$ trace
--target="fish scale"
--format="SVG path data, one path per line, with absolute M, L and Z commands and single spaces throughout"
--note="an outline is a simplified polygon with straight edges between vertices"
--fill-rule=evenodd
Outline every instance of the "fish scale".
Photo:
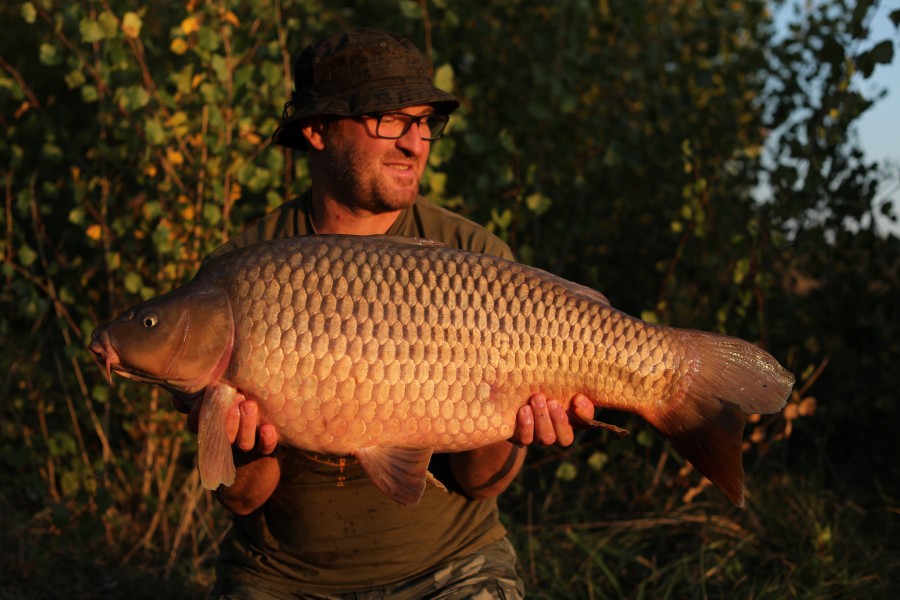
M 280 442 L 318 453 L 356 456 L 380 489 L 400 502 L 414 503 L 422 493 L 430 453 L 464 451 L 504 440 L 514 433 L 517 411 L 534 391 L 565 400 L 582 392 L 599 407 L 636 412 L 668 436 L 682 453 L 738 503 L 743 501 L 743 480 L 740 451 L 744 412 L 771 412 L 782 408 L 794 378 L 766 353 L 745 341 L 715 334 L 655 326 L 615 310 L 598 292 L 519 263 L 423 241 L 384 237 L 310 236 L 265 242 L 230 252 L 206 263 L 193 280 L 181 288 L 139 306 L 94 333 L 91 349 L 110 371 L 187 393 L 205 390 L 201 415 L 200 466 L 207 487 L 228 483 L 233 470 L 223 420 L 235 391 L 258 401 L 262 420 L 276 425 Z
M 229 268 L 225 285 L 234 290 L 237 331 L 234 350 L 242 357 L 225 376 L 245 393 L 260 400 L 264 417 L 278 425 L 284 438 L 297 446 L 339 455 L 349 453 L 358 445 L 432 446 L 437 451 L 463 450 L 512 436 L 516 410 L 534 388 L 559 398 L 590 390 L 617 401 L 609 404 L 620 409 L 653 387 L 664 388 L 678 372 L 673 367 L 654 380 L 642 368 L 654 354 L 657 364 L 674 355 L 660 335 L 655 346 L 637 343 L 644 324 L 610 317 L 611 310 L 595 300 L 565 293 L 563 282 L 547 283 L 540 274 L 532 274 L 532 281 L 517 264 L 498 269 L 493 258 L 434 246 L 403 246 L 391 253 L 373 253 L 369 247 L 344 238 L 343 244 L 320 243 L 311 250 L 297 239 L 302 251 L 270 252 L 259 256 L 249 253 Z M 345 436 L 348 421 L 355 419 L 366 404 L 377 407 L 364 412 L 384 425 L 368 427 L 358 440 Z M 611 363 L 632 377 L 601 377 L 614 383 L 608 390 L 587 387 L 587 374 L 601 372 Z M 284 356 L 308 356 L 305 372 L 294 375 Z M 422 360 L 433 367 L 416 377 L 417 388 L 407 390 L 413 380 L 399 377 L 404 370 L 408 377 Z M 278 317 L 289 306 L 296 318 L 286 329 Z M 282 343 L 284 330 L 301 332 L 295 345 Z M 291 403 L 280 388 L 287 382 L 293 397 L 305 399 Z M 360 351 L 347 357 L 343 349 L 356 346 Z M 321 409 L 344 405 L 339 418 L 335 409 Z M 542 347 L 539 338 L 549 338 L 550 344 Z M 372 385 L 356 386 L 357 381 L 369 381 Z M 528 347 L 537 349 L 526 359 Z M 325 423 L 310 430 L 309 423 Z

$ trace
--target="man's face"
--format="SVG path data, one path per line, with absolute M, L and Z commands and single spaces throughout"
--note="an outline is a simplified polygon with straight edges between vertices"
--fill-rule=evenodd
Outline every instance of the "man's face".
M 322 163 L 327 179 L 322 182 L 333 197 L 352 209 L 378 214 L 401 209 L 412 205 L 418 194 L 419 184 L 426 165 L 430 149 L 430 142 L 422 139 L 417 126 L 413 125 L 400 139 L 382 139 L 375 136 L 376 120 L 372 118 L 346 118 L 327 123 L 323 133 L 325 146 L 322 152 Z M 402 109 L 404 113 L 418 116 L 432 113 L 434 108 L 426 104 Z

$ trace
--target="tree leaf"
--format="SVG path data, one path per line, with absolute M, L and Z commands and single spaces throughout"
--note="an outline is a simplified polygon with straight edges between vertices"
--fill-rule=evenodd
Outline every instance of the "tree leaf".
M 37 16 L 37 12 L 34 6 L 31 2 L 25 2 L 22 6 L 21 11 L 21 15 L 25 21 L 29 24 L 34 24 Z
M 124 14 L 122 21 L 122 29 L 126 36 L 133 38 L 139 38 L 143 23 L 141 18 L 137 13 L 129 11 Z
M 560 464 L 557 468 L 555 474 L 556 479 L 565 482 L 573 481 L 577 477 L 578 469 L 574 463 L 567 461 Z
M 39 50 L 39 58 L 42 65 L 49 66 L 55 66 L 61 62 L 61 58 L 57 47 L 47 43 L 41 43 Z
M 79 30 L 82 43 L 92 43 L 100 41 L 106 38 L 106 34 L 101 26 L 97 21 L 89 19 L 82 19 L 79 25 Z
M 894 51 L 892 40 L 884 40 L 869 50 L 864 52 L 857 56 L 856 63 L 859 70 L 865 78 L 869 78 L 878 64 L 890 64 L 893 59 Z

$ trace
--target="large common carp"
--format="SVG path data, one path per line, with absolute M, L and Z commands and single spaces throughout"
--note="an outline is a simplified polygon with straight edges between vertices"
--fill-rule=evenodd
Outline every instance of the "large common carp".
M 580 391 L 598 406 L 637 413 L 668 437 L 678 451 L 740 506 L 744 493 L 741 453 L 744 413 L 770 413 L 783 408 L 795 379 L 768 354 L 743 340 L 715 334 L 656 326 L 614 310 L 602 294 L 537 269 L 487 255 L 452 249 L 433 242 L 390 237 L 310 236 L 269 241 L 232 251 L 206 262 L 187 285 L 134 307 L 94 332 L 90 348 L 107 371 L 188 394 L 205 390 L 200 411 L 198 459 L 202 481 L 210 489 L 233 483 L 235 470 L 223 423 L 237 390 L 259 402 L 261 419 L 276 426 L 279 442 L 317 453 L 354 456 L 377 486 L 396 501 L 412 505 L 422 497 L 431 453 L 464 451 L 508 439 L 514 432 L 516 412 L 536 390 L 565 402 Z

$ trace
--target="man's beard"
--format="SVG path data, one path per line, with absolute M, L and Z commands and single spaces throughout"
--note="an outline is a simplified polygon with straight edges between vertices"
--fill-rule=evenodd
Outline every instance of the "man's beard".
M 334 143 L 325 149 L 324 163 L 327 169 L 328 186 L 336 198 L 349 207 L 364 210 L 373 214 L 396 211 L 413 205 L 418 194 L 418 186 L 414 189 L 399 189 L 392 187 L 386 178 L 379 177 L 380 163 L 366 160 L 364 151 L 354 144 Z

